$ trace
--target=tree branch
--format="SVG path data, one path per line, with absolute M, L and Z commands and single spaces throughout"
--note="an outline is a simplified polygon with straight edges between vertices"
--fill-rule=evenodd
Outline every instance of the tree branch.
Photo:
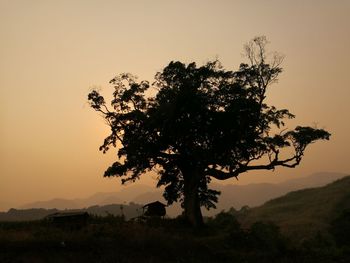
M 274 170 L 277 166 L 281 166 L 291 168 L 293 168 L 300 164 L 301 160 L 301 156 L 300 155 L 296 155 L 290 158 L 282 160 L 278 160 L 278 152 L 276 152 L 275 158 L 269 163 L 268 164 L 260 165 L 252 165 L 250 166 L 246 165 L 242 165 L 238 168 L 232 171 L 228 172 L 227 172 L 213 168 L 207 168 L 206 171 L 207 175 L 219 180 L 225 180 L 233 177 L 237 178 L 240 174 L 251 170 Z

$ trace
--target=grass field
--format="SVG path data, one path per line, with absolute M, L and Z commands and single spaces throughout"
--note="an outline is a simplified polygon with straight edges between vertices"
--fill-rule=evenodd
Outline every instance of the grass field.
M 344 260 L 350 259 L 350 247 L 337 247 L 333 241 L 329 240 L 321 242 L 310 239 L 307 247 L 298 247 L 280 234 L 277 226 L 270 224 L 261 223 L 253 224 L 249 230 L 242 230 L 237 220 L 228 213 L 222 213 L 213 219 L 209 219 L 205 227 L 199 230 L 194 230 L 178 219 L 155 219 L 142 223 L 125 221 L 120 217 L 91 218 L 87 225 L 79 229 L 72 229 L 68 226 L 64 227 L 55 227 L 44 221 L 5 223 L 0 223 L 0 262 L 119 262 L 316 262 L 311 260 L 317 259 L 317 262 L 348 262 Z
M 206 226 L 200 229 L 194 229 L 183 222 L 181 218 L 169 219 L 151 218 L 142 222 L 126 221 L 124 217 L 110 215 L 105 217 L 91 216 L 85 225 L 70 224 L 56 225 L 49 221 L 44 220 L 21 222 L 0 222 L 0 262 L 40 262 L 178 262 L 287 262 L 350 262 L 350 176 L 323 187 L 298 191 L 270 201 L 260 207 L 244 210 L 242 214 L 231 211 L 219 213 L 215 218 L 206 218 Z

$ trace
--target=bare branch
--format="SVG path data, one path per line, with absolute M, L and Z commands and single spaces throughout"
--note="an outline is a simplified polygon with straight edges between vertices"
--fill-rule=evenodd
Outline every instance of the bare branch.
M 291 168 L 293 168 L 300 164 L 301 160 L 301 156 L 297 155 L 294 155 L 293 157 L 286 159 L 282 160 L 278 160 L 278 152 L 276 152 L 275 155 L 274 159 L 267 164 L 261 165 L 252 165 L 250 166 L 246 165 L 242 165 L 238 168 L 232 171 L 227 172 L 222 170 L 219 170 L 215 168 L 207 168 L 206 171 L 207 175 L 219 180 L 225 180 L 233 177 L 237 178 L 240 174 L 251 170 L 274 170 L 276 167 L 281 166 Z

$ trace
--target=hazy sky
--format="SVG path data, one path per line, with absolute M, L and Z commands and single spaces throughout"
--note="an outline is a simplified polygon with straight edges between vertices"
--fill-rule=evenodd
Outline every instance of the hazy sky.
M 310 146 L 301 165 L 293 170 L 277 169 L 274 173 L 262 171 L 243 174 L 238 182 L 233 179 L 228 183 L 275 182 L 320 171 L 329 171 L 350 173 L 350 49 L 350 1 L 295 1 L 268 0 L 264 1 L 188 1 L 140 1 L 98 1 L 0 0 L 0 156 L 0 210 L 12 205 L 58 197 L 83 197 L 96 192 L 117 190 L 121 187 L 117 179 L 103 179 L 102 174 L 115 157 L 115 151 L 103 156 L 98 148 L 109 131 L 102 118 L 87 106 L 87 95 L 92 88 L 97 87 L 106 95 L 112 93 L 112 87 L 107 84 L 118 73 L 130 72 L 149 80 L 173 59 L 201 64 L 218 57 L 226 69 L 236 69 L 242 61 L 243 44 L 258 35 L 266 35 L 271 43 L 268 49 L 279 51 L 286 56 L 279 82 L 271 87 L 268 94 L 271 104 L 288 109 L 296 115 L 296 120 L 288 123 L 289 129 L 299 125 L 316 125 L 332 132 L 331 141 L 318 143 Z M 151 176 L 142 183 L 155 184 L 155 176 Z

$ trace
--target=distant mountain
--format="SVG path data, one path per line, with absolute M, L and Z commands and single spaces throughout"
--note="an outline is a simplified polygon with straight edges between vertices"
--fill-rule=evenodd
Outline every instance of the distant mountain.
M 41 219 L 50 214 L 52 214 L 59 211 L 56 209 L 49 209 L 49 210 L 41 208 L 27 209 L 14 209 L 12 208 L 6 212 L 0 212 L 0 221 L 26 221 L 37 220 Z
M 127 220 L 134 217 L 138 216 L 142 214 L 142 206 L 134 203 L 130 203 L 129 205 L 121 204 L 117 204 L 101 206 L 92 206 L 87 208 L 81 209 L 72 209 L 66 210 L 68 209 L 63 210 L 53 209 L 35 208 L 29 209 L 11 209 L 6 212 L 0 212 L 0 221 L 23 221 L 40 220 L 49 215 L 61 211 L 65 212 L 76 211 L 82 211 L 87 212 L 91 215 L 104 216 L 113 215 L 117 216 L 124 215 Z
M 94 206 L 81 210 L 87 212 L 90 214 L 101 216 L 113 215 L 117 216 L 124 215 L 126 219 L 127 220 L 142 215 L 142 205 L 140 205 L 133 203 L 129 203 L 128 205 L 122 204 L 113 204 L 101 206 Z
M 49 209 L 54 209 L 52 208 L 59 209 L 75 209 L 80 208 L 79 204 L 73 200 L 57 198 L 47 201 L 40 201 L 32 203 L 26 204 L 20 207 L 22 209 L 42 208 Z
M 349 174 L 337 173 L 325 172 L 321 172 L 319 173 L 315 173 L 305 177 L 301 177 L 293 179 L 288 180 L 279 184 L 282 186 L 288 188 L 296 188 L 300 189 L 313 187 L 317 187 L 324 186 L 334 181 L 344 177 L 348 175 Z
M 41 208 L 50 209 L 56 208 L 57 209 L 80 209 L 96 205 L 119 204 L 126 204 L 133 201 L 141 193 L 150 193 L 155 192 L 153 188 L 149 186 L 138 184 L 140 185 L 133 185 L 125 188 L 118 192 L 96 193 L 86 198 L 72 199 L 74 200 L 67 199 L 57 198 L 45 201 L 40 201 L 26 204 L 19 207 L 19 209 Z
M 208 211 L 203 208 L 203 214 L 207 216 L 212 216 L 223 210 L 227 210 L 233 207 L 238 209 L 246 205 L 251 207 L 258 206 L 269 200 L 299 189 L 322 186 L 335 180 L 345 176 L 345 174 L 335 173 L 318 173 L 305 177 L 300 177 L 277 184 L 268 183 L 241 185 L 230 184 L 226 185 L 215 183 L 210 184 L 210 188 L 221 191 L 217 208 Z M 125 204 L 132 202 L 140 204 L 144 204 L 158 200 L 165 203 L 162 193 L 162 189 L 157 189 L 150 186 L 139 184 L 134 184 L 126 187 L 118 192 L 104 193 L 97 193 L 87 198 L 76 199 L 72 200 L 64 199 L 56 199 L 32 203 L 21 206 L 22 209 L 35 208 L 56 209 L 73 209 L 84 208 L 96 205 L 119 204 Z M 167 208 L 167 215 L 174 216 L 181 214 L 182 210 L 179 204 L 175 204 Z
M 76 199 L 74 200 L 81 208 L 97 205 L 115 204 L 119 204 L 123 203 L 123 200 L 118 197 L 117 193 L 113 192 L 105 193 L 103 193 L 99 192 L 101 193 L 97 193 L 87 198 Z
M 132 201 L 136 203 L 144 204 L 150 202 L 156 201 L 158 200 L 164 203 L 165 202 L 166 204 L 165 198 L 164 200 L 163 194 L 159 189 L 158 191 L 148 192 L 140 194 L 133 199 Z
M 140 194 L 148 193 L 149 192 L 158 192 L 161 190 L 154 187 L 149 186 L 140 184 L 135 184 L 122 189 L 122 190 L 117 193 L 118 195 L 123 201 L 128 202 L 134 201 Z M 147 200 L 145 203 L 152 201 L 153 200 Z
M 223 210 L 227 210 L 232 207 L 238 209 L 246 205 L 252 207 L 261 205 L 267 201 L 285 194 L 289 192 L 301 189 L 323 186 L 347 175 L 346 174 L 336 173 L 316 173 L 306 177 L 299 177 L 285 181 L 285 182 L 274 184 L 268 183 L 241 185 L 228 185 L 212 184 L 211 188 L 222 192 L 219 197 L 219 201 L 217 205 L 217 209 L 206 212 L 203 214 L 213 215 Z
M 212 216 L 223 210 L 228 210 L 232 207 L 238 209 L 246 205 L 252 207 L 261 205 L 267 201 L 285 194 L 289 192 L 301 189 L 313 187 L 323 186 L 347 175 L 346 174 L 336 173 L 316 173 L 306 177 L 301 177 L 288 180 L 284 182 L 275 184 L 271 183 L 266 183 L 242 185 L 236 185 L 230 184 L 226 185 L 214 183 L 210 184 L 210 188 L 220 191 L 219 201 L 216 209 L 207 210 L 202 208 L 203 215 L 208 216 Z M 132 200 L 133 202 L 143 204 L 156 200 L 166 202 L 162 196 L 162 190 L 158 190 L 156 191 L 150 191 L 139 195 Z M 181 214 L 182 210 L 179 204 L 175 204 L 167 208 L 167 215 L 174 216 Z
M 247 214 L 241 218 L 242 223 L 247 226 L 256 221 L 270 221 L 280 226 L 282 231 L 289 236 L 296 239 L 314 234 L 319 231 L 326 232 L 330 222 L 338 216 L 344 209 L 350 209 L 350 176 L 348 176 L 322 187 L 312 188 L 291 192 L 281 197 L 268 201 L 264 205 L 248 210 Z

